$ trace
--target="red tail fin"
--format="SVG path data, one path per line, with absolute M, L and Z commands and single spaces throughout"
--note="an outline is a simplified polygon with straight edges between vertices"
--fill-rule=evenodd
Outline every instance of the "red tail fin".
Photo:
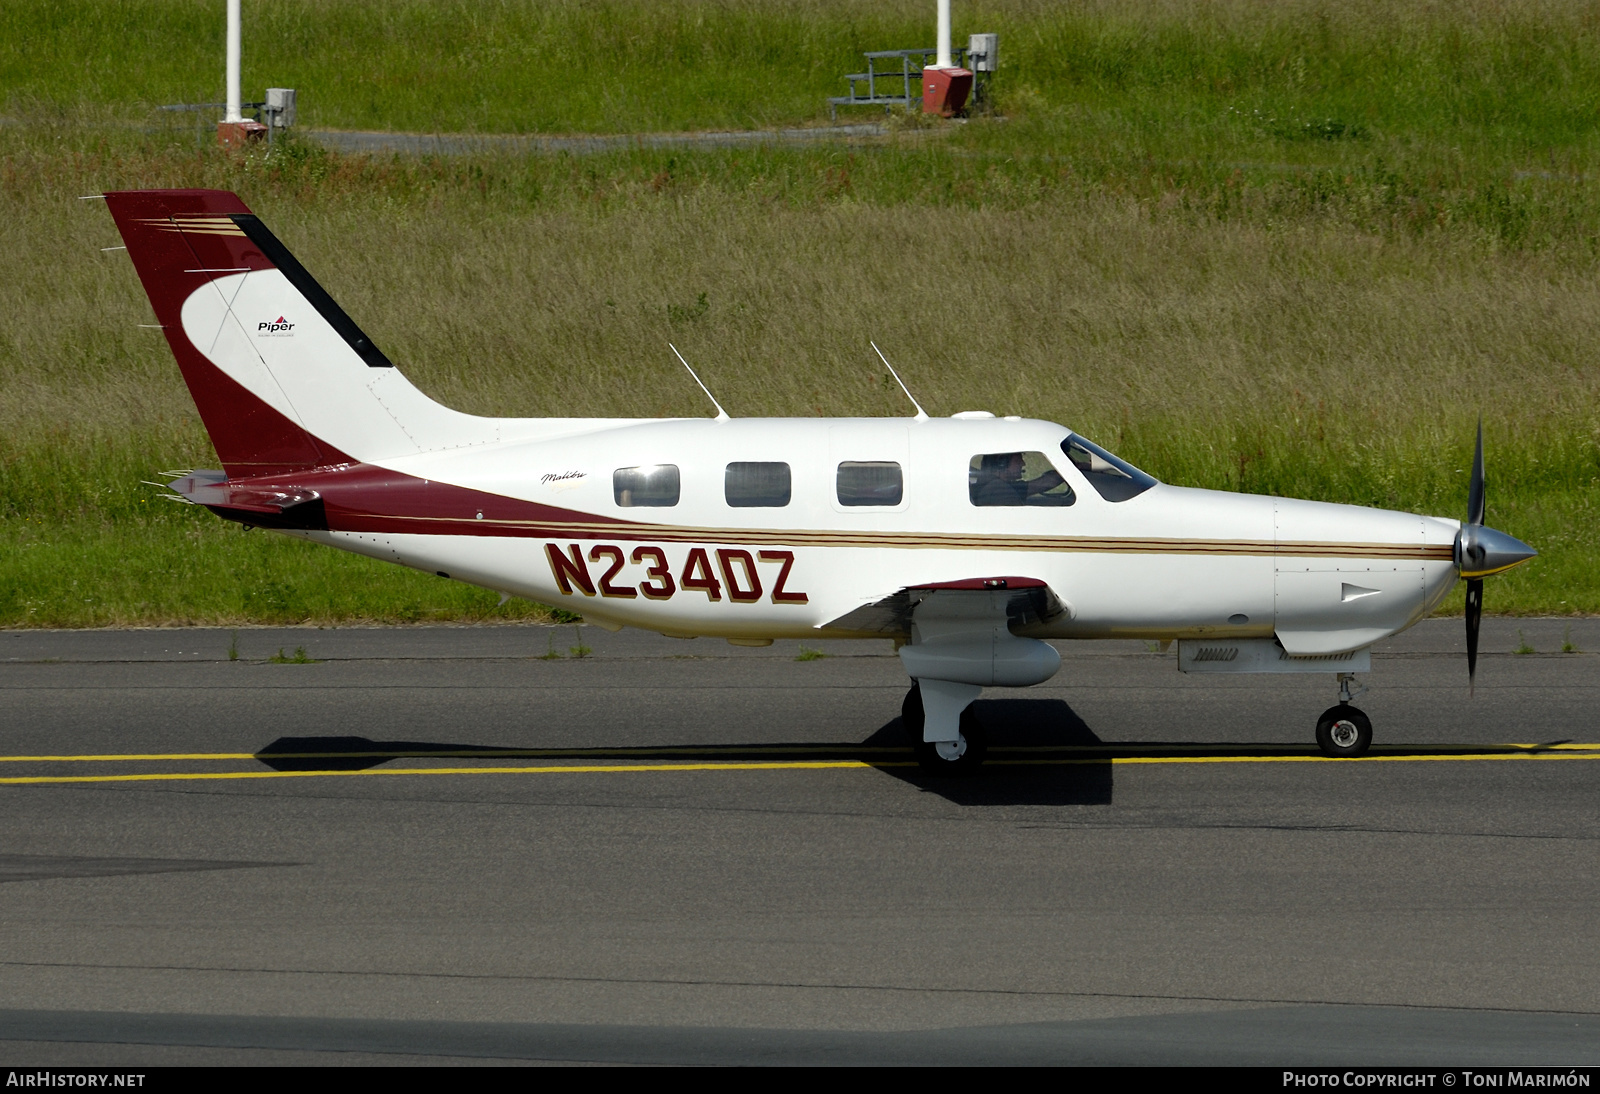
M 186 334 L 179 314 L 186 300 L 210 282 L 246 271 L 274 269 L 277 265 L 233 218 L 242 216 L 253 220 L 247 207 L 231 192 L 206 190 L 155 190 L 108 193 L 106 200 L 220 459 L 232 478 L 278 473 L 349 461 L 350 457 L 313 435 L 214 365 Z

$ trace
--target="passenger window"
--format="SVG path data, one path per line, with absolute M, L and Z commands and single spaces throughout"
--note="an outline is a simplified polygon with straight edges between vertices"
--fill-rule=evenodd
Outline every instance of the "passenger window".
M 977 455 L 971 458 L 969 469 L 969 498 L 974 506 L 1014 506 L 1054 507 L 1074 505 L 1075 496 L 1069 484 L 1042 452 L 1012 452 Z
M 836 484 L 838 503 L 843 506 L 898 506 L 903 498 L 903 475 L 901 465 L 896 462 L 842 462 L 838 465 Z
M 668 507 L 677 505 L 680 495 L 680 476 L 678 466 L 669 464 L 657 464 L 616 469 L 613 476 L 615 504 L 620 507 Z
M 783 462 L 735 462 L 727 465 L 725 475 L 725 496 L 727 504 L 732 507 L 783 507 L 789 504 L 791 496 L 791 479 L 790 466 Z
M 1070 434 L 1062 444 L 1063 451 L 1098 493 L 1108 502 L 1120 502 L 1134 497 L 1157 484 L 1158 480 L 1098 446 L 1075 434 Z

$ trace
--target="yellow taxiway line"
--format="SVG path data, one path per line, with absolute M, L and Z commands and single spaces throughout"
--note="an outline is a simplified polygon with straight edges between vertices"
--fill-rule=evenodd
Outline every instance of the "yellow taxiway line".
M 391 768 L 376 767 L 357 771 L 269 771 L 136 773 L 132 774 L 15 776 L 0 778 L 0 785 L 160 782 L 257 779 L 450 775 L 660 773 L 856 769 L 915 766 L 914 760 L 882 760 L 754 761 L 746 762 Z M 1532 751 L 1481 753 L 1372 755 L 1341 759 L 1308 755 L 1282 756 L 1120 756 L 1104 758 L 1060 758 L 996 759 L 987 762 L 999 766 L 1139 765 L 1245 763 L 1370 763 L 1581 760 L 1600 759 L 1600 746 L 1584 746 L 1581 751 Z M 254 758 L 248 755 L 199 754 L 191 759 Z
M 915 761 L 875 762 L 848 760 L 844 761 L 815 761 L 685 764 L 583 765 L 494 767 L 379 768 L 356 771 L 274 771 L 151 773 L 79 776 L 25 776 L 0 778 L 0 785 L 236 779 L 265 779 L 344 776 L 357 777 L 416 775 L 630 773 L 660 771 L 667 772 L 865 768 L 884 766 L 914 766 Z
M 0 763 L 141 762 L 179 761 L 393 759 L 624 758 L 646 750 L 685 756 L 737 753 L 742 755 L 816 753 L 905 754 L 906 746 L 834 746 L 672 747 L 655 750 L 628 749 L 382 750 L 340 752 L 85 754 L 63 755 L 0 755 Z M 1600 743 L 1510 743 L 1485 747 L 1515 751 L 1489 753 L 1431 754 L 1397 753 L 1358 757 L 1364 760 L 1407 760 L 1512 758 L 1556 752 L 1600 752 Z M 1222 749 L 1230 746 L 1208 743 L 997 746 L 990 754 L 1167 752 Z M 1153 762 L 1160 763 L 1321 761 L 1330 757 L 1303 755 L 1278 756 L 1267 754 L 1216 757 L 1160 756 L 1153 757 L 1113 756 L 1109 762 Z M 1102 757 L 1090 760 L 989 760 L 995 763 L 1108 762 Z M 794 766 L 783 761 L 754 761 L 754 767 Z M 837 761 L 841 764 L 875 766 L 884 761 Z M 746 768 L 753 765 L 731 761 L 710 766 Z M 658 765 L 649 765 L 625 770 L 654 770 Z M 502 770 L 545 770 L 520 767 Z M 604 770 L 623 770 L 607 764 Z M 553 770 L 580 770 L 564 766 Z
M 835 746 L 671 747 L 656 749 L 530 749 L 378 750 L 339 752 L 200 753 L 37 755 L 0 756 L 0 763 L 192 761 L 322 759 L 402 759 L 439 758 L 468 759 L 616 757 L 621 758 L 647 751 L 685 755 L 715 755 L 735 752 L 745 755 L 770 753 L 788 755 L 811 753 L 904 753 L 905 746 Z

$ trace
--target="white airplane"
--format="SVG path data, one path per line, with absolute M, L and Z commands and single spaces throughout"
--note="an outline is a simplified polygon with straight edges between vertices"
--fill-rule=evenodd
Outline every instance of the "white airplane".
M 897 419 L 731 419 L 718 405 L 715 419 L 502 419 L 471 416 L 443 407 L 417 390 L 232 192 L 152 189 L 104 195 L 225 470 L 188 472 L 170 483 L 177 495 L 229 519 L 577 611 L 602 628 L 638 627 L 677 637 L 720 636 L 737 645 L 765 645 L 777 638 L 892 638 L 912 683 L 901 712 L 919 758 L 931 770 L 965 774 L 983 761 L 984 732 L 968 707 L 986 686 L 1023 687 L 1049 680 L 1061 663 L 1048 639 L 1129 638 L 1177 642 L 1183 672 L 1322 672 L 1335 674 L 1341 700 L 1317 721 L 1317 743 L 1328 756 L 1358 756 L 1371 743 L 1371 721 L 1350 703 L 1353 674 L 1370 670 L 1370 645 L 1424 619 L 1462 576 L 1468 579 L 1468 676 L 1474 671 L 1483 579 L 1536 554 L 1517 539 L 1485 527 L 1481 426 L 1466 521 L 1166 485 L 1057 423 L 976 412 Z

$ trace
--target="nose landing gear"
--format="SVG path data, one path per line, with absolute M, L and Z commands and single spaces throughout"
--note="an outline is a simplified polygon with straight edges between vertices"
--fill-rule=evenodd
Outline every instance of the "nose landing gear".
M 1325 756 L 1340 758 L 1359 756 L 1369 749 L 1372 738 L 1372 727 L 1367 715 L 1349 703 L 1355 694 L 1359 694 L 1366 689 L 1357 685 L 1353 693 L 1354 677 L 1352 673 L 1339 673 L 1340 702 L 1323 713 L 1318 720 L 1315 737 L 1319 748 Z

